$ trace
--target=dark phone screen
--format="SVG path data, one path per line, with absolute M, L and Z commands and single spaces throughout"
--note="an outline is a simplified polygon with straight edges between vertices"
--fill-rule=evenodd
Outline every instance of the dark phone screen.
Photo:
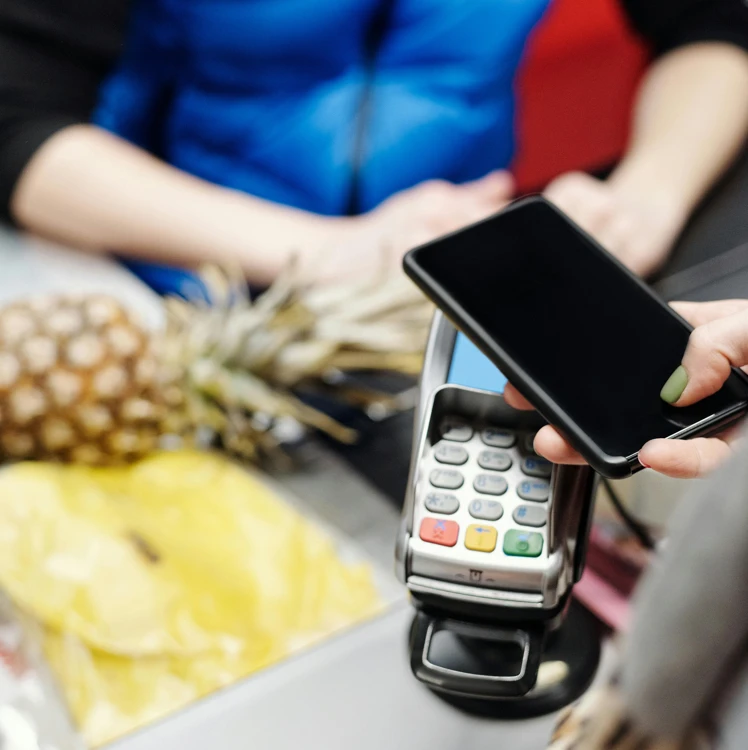
M 600 448 L 611 456 L 632 456 L 651 438 L 670 436 L 695 423 L 748 399 L 748 387 L 734 374 L 720 392 L 689 408 L 667 406 L 658 396 L 663 384 L 680 362 L 689 337 L 689 329 L 619 268 L 609 255 L 585 237 L 557 211 L 541 200 L 533 200 L 452 236 L 415 251 L 415 262 L 463 308 L 464 313 L 486 332 Z

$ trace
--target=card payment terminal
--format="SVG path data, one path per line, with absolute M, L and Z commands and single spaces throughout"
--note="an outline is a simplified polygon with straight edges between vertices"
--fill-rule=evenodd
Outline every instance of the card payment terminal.
M 506 379 L 478 349 L 437 312 L 430 334 L 422 373 L 411 466 L 396 553 L 398 577 L 408 588 L 417 611 L 411 635 L 411 664 L 416 677 L 437 691 L 461 698 L 516 704 L 522 698 L 539 713 L 559 707 L 559 685 L 552 685 L 557 701 L 534 700 L 542 690 L 536 684 L 541 664 L 554 649 L 570 647 L 561 636 L 573 586 L 582 573 L 596 480 L 590 467 L 555 466 L 535 454 L 532 446 L 535 433 L 543 423 L 536 413 L 513 410 L 501 397 Z M 570 635 L 575 649 L 583 651 L 584 675 L 575 674 L 578 695 L 592 676 L 599 652 L 599 642 L 584 647 L 579 631 Z M 577 697 L 566 691 L 560 705 Z

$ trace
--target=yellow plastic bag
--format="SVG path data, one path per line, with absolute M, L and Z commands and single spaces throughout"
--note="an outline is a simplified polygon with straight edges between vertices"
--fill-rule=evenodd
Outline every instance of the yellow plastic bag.
M 375 613 L 381 606 L 367 566 L 343 564 L 329 539 L 245 470 L 215 455 L 186 451 L 158 454 L 130 467 L 101 469 L 45 464 L 20 464 L 0 471 L 0 585 L 45 627 L 45 650 L 88 743 L 99 745 L 286 656 L 292 649 Z

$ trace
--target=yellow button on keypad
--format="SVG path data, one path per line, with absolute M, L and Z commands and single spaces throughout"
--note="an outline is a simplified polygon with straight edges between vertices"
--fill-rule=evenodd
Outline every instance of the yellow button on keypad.
M 473 551 L 492 552 L 496 548 L 497 540 L 497 530 L 492 526 L 480 524 L 472 524 L 467 529 L 465 537 L 465 547 Z

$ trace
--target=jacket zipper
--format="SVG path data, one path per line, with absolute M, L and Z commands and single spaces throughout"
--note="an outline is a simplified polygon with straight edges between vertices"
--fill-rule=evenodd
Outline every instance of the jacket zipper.
M 384 0 L 368 28 L 364 45 L 364 85 L 356 112 L 351 157 L 351 173 L 348 197 L 345 214 L 350 215 L 357 215 L 362 212 L 361 175 L 364 164 L 369 123 L 371 118 L 373 102 L 373 91 L 378 53 L 385 34 L 394 0 Z

